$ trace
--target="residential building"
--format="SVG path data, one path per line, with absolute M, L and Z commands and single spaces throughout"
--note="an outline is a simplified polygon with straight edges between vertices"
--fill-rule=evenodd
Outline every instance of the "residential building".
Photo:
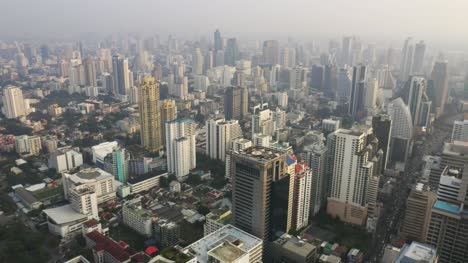
M 15 137 L 15 142 L 16 152 L 20 154 L 24 154 L 39 155 L 42 149 L 41 137 L 35 135 L 33 136 L 23 135 Z
M 147 237 L 151 237 L 153 232 L 153 223 L 152 219 L 153 215 L 150 211 L 145 209 L 142 207 L 141 198 L 135 198 L 124 203 L 122 207 L 122 217 L 123 223 L 129 227 L 142 235 Z
M 301 162 L 295 165 L 294 178 L 293 203 L 292 220 L 291 224 L 292 229 L 298 230 L 302 229 L 308 225 L 312 198 L 312 188 L 313 176 L 312 171 L 305 162 Z
M 206 122 L 207 131 L 206 136 L 206 153 L 210 158 L 214 159 L 218 159 L 224 161 L 226 157 L 226 153 L 231 149 L 233 140 L 242 137 L 242 131 L 240 126 L 237 120 L 233 120 L 227 121 L 223 118 L 219 118 L 217 119 L 213 119 Z
M 455 121 L 454 121 L 451 139 L 451 142 L 457 141 L 461 141 L 468 142 L 468 120 L 459 121 L 457 120 Z
M 187 174 L 188 176 L 190 170 L 196 168 L 195 138 L 196 126 L 197 126 L 195 122 L 191 120 L 173 120 L 175 121 L 166 122 L 166 151 L 168 172 L 175 174 L 179 181 L 183 179 Z
M 146 77 L 142 82 L 140 86 L 140 102 L 139 106 L 141 127 L 140 129 L 142 146 L 151 151 L 157 151 L 162 149 L 163 145 L 163 139 L 161 136 L 162 127 L 161 126 L 161 122 L 160 93 L 160 85 L 153 77 Z
M 161 135 L 163 142 L 164 146 L 166 144 L 165 140 L 166 136 L 165 132 L 165 123 L 169 121 L 173 121 L 173 120 L 177 119 L 177 108 L 176 103 L 174 100 L 168 99 L 169 100 L 165 100 L 161 101 L 161 131 L 162 131 Z
M 412 242 L 412 243 L 403 247 L 398 257 L 394 263 L 420 262 L 435 263 L 439 262 L 443 263 L 445 261 L 440 261 L 437 253 L 438 249 L 429 245 L 417 242 Z
M 129 167 L 130 153 L 123 147 L 118 146 L 113 148 L 112 152 L 107 154 L 104 160 L 104 170 L 112 174 L 115 178 L 117 180 L 122 183 L 126 182 L 129 176 Z
M 213 210 L 205 216 L 206 220 L 204 224 L 204 236 L 206 236 L 222 228 L 226 225 L 230 223 L 232 218 L 232 214 L 231 210 L 221 209 L 217 209 Z
M 322 131 L 327 132 L 333 132 L 339 129 L 340 127 L 341 121 L 338 119 L 323 119 L 322 122 Z
M 113 87 L 114 87 L 113 94 L 116 95 L 127 95 L 130 88 L 131 87 L 130 82 L 130 75 L 128 67 L 128 59 L 125 58 L 121 56 L 116 55 L 112 57 L 112 65 Z
M 2 99 L 3 104 L 2 111 L 6 118 L 11 119 L 25 116 L 28 114 L 23 96 L 22 90 L 20 88 L 12 86 L 8 86 L 2 90 L 3 94 Z
M 107 155 L 113 152 L 114 149 L 118 147 L 118 143 L 117 141 L 113 141 L 111 142 L 105 142 L 91 147 L 92 155 L 92 160 L 98 167 L 103 168 L 104 168 L 104 160 Z
M 247 116 L 248 110 L 248 92 L 247 88 L 243 87 L 228 87 L 225 92 L 224 99 L 224 111 L 226 120 L 230 120 L 234 119 L 237 120 L 241 120 Z
M 61 148 L 56 151 L 49 156 L 48 163 L 49 168 L 54 168 L 58 174 L 65 171 L 69 171 L 79 167 L 83 164 L 83 157 L 78 148 L 64 147 L 66 148 Z

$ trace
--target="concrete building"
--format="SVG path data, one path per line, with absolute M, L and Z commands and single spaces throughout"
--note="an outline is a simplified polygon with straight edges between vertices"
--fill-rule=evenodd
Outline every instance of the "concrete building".
M 379 142 L 378 147 L 382 150 L 383 154 L 383 163 L 381 172 L 382 174 L 387 167 L 388 160 L 390 149 L 390 143 L 392 135 L 391 130 L 392 132 L 392 121 L 389 115 L 384 114 L 380 114 L 373 117 L 372 120 L 372 125 L 373 131 Z
M 400 254 L 396 260 L 395 263 L 418 262 L 436 263 L 439 262 L 443 263 L 443 261 L 439 261 L 436 248 L 422 243 L 417 242 L 413 242 L 409 245 L 405 245 L 401 250 Z
M 161 177 L 167 177 L 167 172 L 163 171 L 160 171 L 155 174 L 151 173 L 141 175 L 128 179 L 126 184 L 130 187 L 130 190 L 131 194 L 137 194 L 142 192 L 147 191 L 155 187 L 159 187 Z
M 294 179 L 293 202 L 292 221 L 291 225 L 292 229 L 298 230 L 302 229 L 308 225 L 312 198 L 312 188 L 313 176 L 312 171 L 305 162 L 301 162 L 295 165 Z
M 120 56 L 117 55 L 112 57 L 112 71 L 114 91 L 113 94 L 123 95 L 127 95 L 128 93 L 129 88 L 131 87 L 130 82 L 130 75 L 128 65 L 128 59 L 126 59 Z
M 341 123 L 339 119 L 323 119 L 322 122 L 322 131 L 333 132 L 339 129 Z
M 437 198 L 436 194 L 432 192 L 429 186 L 421 183 L 418 183 L 411 191 L 406 201 L 406 208 L 404 218 L 401 226 L 400 233 L 401 238 L 405 240 L 409 240 L 421 242 L 425 242 L 424 241 L 426 237 L 430 219 L 431 210 Z
M 369 203 L 376 203 L 376 200 L 372 201 L 369 198 L 373 177 L 378 175 L 378 171 L 380 171 L 381 157 L 378 153 L 378 141 L 374 140 L 374 136 L 371 128 L 365 127 L 357 127 L 352 130 L 339 129 L 330 135 L 334 139 L 327 142 L 329 148 L 334 148 L 329 154 L 334 154 L 334 165 L 329 168 L 333 169 L 331 183 L 331 187 L 327 207 L 327 213 L 332 216 L 338 217 L 345 222 L 358 225 L 364 225 L 366 222 Z
M 147 237 L 151 237 L 153 232 L 153 227 L 152 214 L 149 210 L 143 209 L 141 202 L 141 198 L 135 198 L 124 203 L 122 207 L 122 217 L 123 223 L 137 232 Z
M 179 181 L 183 179 L 188 174 L 190 170 L 196 168 L 195 136 L 197 124 L 191 120 L 173 120 L 175 121 L 166 122 L 166 151 L 168 172 L 176 175 Z
M 353 69 L 350 94 L 349 101 L 349 105 L 348 114 L 353 117 L 358 119 L 364 116 L 365 96 L 366 90 L 365 92 L 366 85 L 367 71 L 367 67 L 363 65 L 355 66 L 354 65 Z
M 274 65 L 279 64 L 280 60 L 280 51 L 279 42 L 276 40 L 265 40 L 263 44 L 263 48 L 262 52 L 263 56 L 263 63 L 266 64 Z
M 168 99 L 169 100 L 165 100 L 161 101 L 161 123 L 162 139 L 165 146 L 165 140 L 166 136 L 165 132 L 165 123 L 169 121 L 173 121 L 173 120 L 177 119 L 177 108 L 176 103 L 174 100 Z
M 237 120 L 233 120 L 227 121 L 223 118 L 219 118 L 217 119 L 213 119 L 206 122 L 207 131 L 206 136 L 206 153 L 210 158 L 214 159 L 218 159 L 224 161 L 226 157 L 226 153 L 231 149 L 233 140 L 242 137 L 242 131 L 240 126 Z
M 123 147 L 118 146 L 113 148 L 111 152 L 106 155 L 104 159 L 104 170 L 112 174 L 115 178 L 117 180 L 122 183 L 126 182 L 129 176 L 129 161 L 131 157 L 129 152 Z
M 304 147 L 303 152 L 299 154 L 300 158 L 306 162 L 312 171 L 312 187 L 310 206 L 310 212 L 311 216 L 316 215 L 324 205 L 326 200 L 327 194 L 326 188 L 327 184 L 326 175 L 326 159 L 327 149 L 323 143 L 321 142 Z
M 99 168 L 87 168 L 73 174 L 63 173 L 62 177 L 62 181 L 64 192 L 65 199 L 70 200 L 70 192 L 73 187 L 80 185 L 86 185 L 95 191 L 97 198 L 98 205 L 99 204 L 112 200 L 116 198 L 116 190 L 119 184 L 115 180 L 113 175 Z
M 230 120 L 234 119 L 237 120 L 241 120 L 248 115 L 248 92 L 247 88 L 243 87 L 228 87 L 225 92 L 224 99 L 224 112 L 226 120 Z
M 391 152 L 389 157 L 391 161 L 396 162 L 405 162 L 411 152 L 412 147 L 413 129 L 413 123 L 409 107 L 405 104 L 401 98 L 397 98 L 388 104 L 387 109 L 388 114 L 392 120 L 392 125 L 390 146 Z
M 448 80 L 449 76 L 448 69 L 448 61 L 439 61 L 435 63 L 431 75 L 432 84 L 435 94 L 433 101 L 434 101 L 435 111 L 435 117 L 438 118 L 443 114 L 445 110 L 445 106 L 447 102 L 449 88 L 448 85 Z
M 260 239 L 231 225 L 227 225 L 222 228 L 206 236 L 185 248 L 188 254 L 193 255 L 199 263 L 217 262 L 222 263 L 236 262 L 249 263 L 258 263 L 262 262 L 263 245 L 263 241 Z
M 15 138 L 15 142 L 16 152 L 20 154 L 24 154 L 39 155 L 42 149 L 42 145 L 40 136 L 34 136 L 22 135 Z
M 456 121 L 458 120 L 454 121 L 451 139 L 451 142 L 457 141 L 461 141 L 468 142 L 468 120 L 458 121 Z
M 258 146 L 245 149 L 240 152 L 230 152 L 230 168 L 231 182 L 233 187 L 232 194 L 232 200 L 233 224 L 238 227 L 266 241 L 275 239 L 275 234 L 289 232 L 292 228 L 293 193 L 294 177 L 289 174 L 287 161 L 288 156 L 285 152 Z
M 439 185 L 441 175 L 448 166 L 451 169 L 460 170 L 464 170 L 464 166 L 468 161 L 468 142 L 455 141 L 450 143 L 446 142 L 444 145 L 440 159 L 440 163 L 432 166 L 429 177 L 429 184 L 433 189 L 437 189 Z
M 286 234 L 285 234 L 273 242 L 268 246 L 268 256 L 271 260 L 268 262 L 277 263 L 289 262 L 300 263 L 310 263 L 315 262 L 318 252 L 317 247 L 296 237 Z
M 146 77 L 140 85 L 140 102 L 139 104 L 140 118 L 141 145 L 151 151 L 157 151 L 162 149 L 163 145 L 163 138 L 161 136 L 162 127 L 161 126 L 161 122 L 160 93 L 160 84 L 153 77 Z
M 22 90 L 20 88 L 12 86 L 8 86 L 2 90 L 3 94 L 2 99 L 3 104 L 2 111 L 6 118 L 11 119 L 26 116 L 28 113 L 26 109 L 25 102 L 23 96 Z
M 83 157 L 77 148 L 65 147 L 66 148 L 61 148 L 56 151 L 49 156 L 48 163 L 49 168 L 54 168 L 58 174 L 65 171 L 69 171 L 79 167 L 83 164 Z
M 430 126 L 431 102 L 427 95 L 427 85 L 426 80 L 422 77 L 418 77 L 414 76 L 409 79 L 409 88 L 408 105 L 411 114 L 414 127 L 426 127 Z
M 222 228 L 226 225 L 230 223 L 232 218 L 232 214 L 231 210 L 221 209 L 217 209 L 213 210 L 205 216 L 206 220 L 204 224 L 204 236 L 206 236 Z
M 105 142 L 91 147 L 92 155 L 92 160 L 98 167 L 103 168 L 104 168 L 104 160 L 106 156 L 110 153 L 112 153 L 115 148 L 119 146 L 118 145 L 117 141 L 114 141 L 110 142 Z

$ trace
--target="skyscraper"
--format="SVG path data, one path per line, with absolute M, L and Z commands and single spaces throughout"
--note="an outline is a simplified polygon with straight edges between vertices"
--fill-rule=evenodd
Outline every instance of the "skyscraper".
M 223 50 L 223 40 L 220 33 L 219 29 L 216 29 L 215 33 L 214 31 L 214 47 L 215 51 Z
M 327 143 L 334 144 L 334 161 L 332 176 L 330 193 L 327 206 L 327 213 L 332 216 L 338 217 L 345 222 L 358 225 L 364 225 L 366 222 L 369 203 L 375 203 L 377 200 L 369 201 L 370 186 L 370 182 L 380 169 L 381 160 L 378 156 L 378 149 L 377 143 L 373 140 L 372 128 L 362 127 L 357 127 L 352 130 L 340 129 L 329 135 L 335 138 Z
M 354 37 L 350 36 L 346 36 L 348 37 L 344 37 L 342 41 L 341 58 L 341 64 L 344 65 L 351 65 L 352 67 L 352 49 Z
M 206 121 L 207 132 L 206 130 L 206 153 L 210 158 L 214 159 L 218 159 L 224 161 L 227 153 L 231 148 L 233 140 L 237 138 L 242 137 L 242 131 L 240 126 L 237 120 L 233 120 L 227 121 L 223 118 L 219 118 Z
M 389 158 L 393 161 L 398 162 L 405 162 L 411 151 L 413 134 L 413 124 L 412 120 L 411 113 L 408 106 L 404 102 L 401 98 L 397 98 L 389 103 L 387 107 L 387 111 L 392 120 L 392 126 L 390 147 L 391 151 Z
M 114 56 L 112 57 L 113 79 L 115 93 L 121 95 L 127 95 L 128 91 L 130 87 L 130 81 L 129 79 L 130 75 L 128 67 L 128 59 L 118 56 Z
M 310 213 L 311 204 L 310 204 L 313 199 L 311 196 L 312 194 L 312 187 L 313 175 L 312 171 L 305 162 L 301 162 L 295 165 L 294 184 L 293 199 L 292 220 L 291 225 L 292 229 L 298 230 L 303 228 L 307 226 Z
M 365 92 L 366 70 L 366 66 L 362 65 L 354 66 L 352 76 L 351 88 L 349 100 L 349 107 L 348 114 L 354 117 L 362 117 L 365 101 Z
M 383 163 L 381 173 L 383 174 L 384 170 L 387 168 L 387 164 L 389 155 L 390 147 L 390 143 L 392 127 L 392 121 L 389 115 L 384 114 L 380 114 L 373 117 L 372 120 L 372 125 L 373 131 L 378 140 L 379 144 L 378 143 L 379 149 L 383 151 L 383 157 L 382 159 Z
M 229 38 L 227 41 L 226 47 L 224 51 L 225 58 L 224 61 L 225 64 L 231 66 L 235 66 L 235 62 L 239 59 L 239 49 L 236 38 Z
M 426 93 L 427 86 L 426 85 L 426 80 L 422 77 L 416 77 L 414 76 L 410 78 L 409 83 L 410 86 L 409 89 L 408 106 L 410 110 L 414 127 L 419 126 L 427 126 L 429 121 L 431 109 L 431 104 Z
M 279 42 L 276 40 L 265 40 L 263 44 L 263 63 L 266 64 L 274 65 L 279 64 L 280 55 Z
M 425 45 L 424 41 L 419 41 L 415 46 L 414 55 L 414 59 L 412 71 L 412 74 L 416 74 L 419 75 L 423 74 L 424 56 L 425 56 L 426 44 Z
M 445 110 L 445 106 L 447 101 L 448 91 L 448 61 L 439 61 L 434 64 L 433 70 L 431 76 L 435 93 L 434 95 L 435 117 L 437 118 L 443 114 Z
M 165 140 L 166 136 L 165 131 L 165 124 L 166 122 L 175 120 L 177 117 L 177 111 L 176 102 L 173 100 L 169 99 L 167 100 L 163 100 L 161 103 L 161 137 L 163 141 L 163 144 L 165 144 Z
M 288 173 L 288 166 L 287 161 L 288 155 L 284 152 L 258 146 L 247 148 L 240 152 L 230 152 L 230 168 L 231 180 L 233 188 L 232 193 L 232 200 L 233 224 L 237 227 L 266 241 L 275 240 L 275 233 L 287 233 L 291 228 L 293 194 L 292 196 L 293 184 L 292 178 Z
M 86 81 L 85 82 L 87 86 L 97 87 L 96 71 L 96 67 L 95 62 L 92 58 L 87 58 L 84 63 L 85 77 Z
M 305 160 L 312 172 L 311 198 L 310 205 L 310 212 L 311 216 L 316 215 L 320 210 L 324 206 L 327 195 L 326 190 L 326 177 L 325 179 L 326 171 L 326 163 L 327 149 L 324 144 L 324 143 L 320 141 L 308 147 L 307 146 L 304 148 L 304 152 L 300 154 L 302 160 Z
M 8 86 L 3 89 L 3 93 L 2 100 L 3 102 L 2 113 L 9 119 L 21 117 L 27 115 L 27 110 L 26 112 L 25 104 L 22 91 L 20 88 L 13 86 Z
M 227 87 L 224 98 L 224 111 L 226 119 L 229 120 L 235 119 L 240 120 L 247 116 L 248 110 L 248 92 L 247 88 L 239 87 Z
M 400 67 L 400 70 L 399 79 L 403 81 L 406 81 L 410 75 L 412 71 L 413 66 L 414 50 L 413 42 L 412 38 L 407 38 L 404 43 L 402 51 Z
M 168 172 L 170 173 L 174 173 L 179 181 L 183 180 L 184 176 L 188 175 L 190 170 L 196 168 L 195 136 L 196 130 L 196 123 L 191 120 L 174 120 L 165 123 L 166 135 L 166 149 Z
M 198 75 L 204 74 L 203 73 L 203 66 L 204 62 L 203 60 L 203 56 L 201 52 L 200 48 L 195 48 L 192 60 L 193 60 L 192 67 L 192 73 Z
M 107 73 L 103 73 L 102 76 L 102 86 L 106 93 L 107 92 L 109 94 L 114 94 L 114 90 L 113 77 L 111 74 Z
M 160 98 L 160 84 L 154 78 L 150 77 L 146 77 L 142 82 L 140 86 L 140 93 L 139 97 L 140 101 L 139 103 L 140 119 L 141 129 L 140 127 L 141 141 L 142 146 L 146 148 L 151 151 L 156 151 L 162 149 L 163 144 L 161 134 L 161 121 L 159 100 Z

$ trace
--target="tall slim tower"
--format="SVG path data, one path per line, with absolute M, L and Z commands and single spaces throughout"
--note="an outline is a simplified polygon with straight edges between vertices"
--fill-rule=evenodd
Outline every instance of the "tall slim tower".
M 400 70 L 399 79 L 403 81 L 407 80 L 411 73 L 412 72 L 414 55 L 414 47 L 412 38 L 407 38 L 404 43 L 402 51 L 401 61 L 400 66 Z
M 423 74 L 424 56 L 425 56 L 426 44 L 423 42 L 425 41 L 421 41 L 415 45 L 414 55 L 414 59 L 412 71 L 412 74 L 416 74 L 419 75 Z
M 227 121 L 223 118 L 208 120 L 206 123 L 207 130 L 206 135 L 206 153 L 210 158 L 214 159 L 218 159 L 224 161 L 227 153 L 231 148 L 233 140 L 237 138 L 242 137 L 242 131 L 240 126 L 237 120 L 233 120 Z
M 435 99 L 434 101 L 436 118 L 440 116 L 444 113 L 447 100 L 448 92 L 448 61 L 439 61 L 434 64 L 433 70 L 431 75 L 431 79 L 432 79 L 435 92 Z
M 161 132 L 161 121 L 159 100 L 160 98 L 160 84 L 152 77 L 146 77 L 143 81 L 140 86 L 140 91 L 139 96 L 140 100 L 139 105 L 140 117 L 141 129 L 140 127 L 141 138 L 141 142 L 142 146 L 152 151 L 156 151 L 162 149 L 163 146 Z
M 127 95 L 128 91 L 130 87 L 130 78 L 129 80 L 130 75 L 128 67 L 128 59 L 118 56 L 114 56 L 112 57 L 113 79 L 115 93 L 121 95 Z
M 19 87 L 9 86 L 3 89 L 3 95 L 2 99 L 3 103 L 2 111 L 5 116 L 10 119 L 15 118 L 21 117 L 27 115 L 23 96 L 22 91 Z
M 85 73 L 86 85 L 94 87 L 97 87 L 96 71 L 96 67 L 95 62 L 92 58 L 88 58 L 85 60 L 84 67 Z
M 288 174 L 288 166 L 287 161 L 288 155 L 284 152 L 268 148 L 256 146 L 245 149 L 240 152 L 230 152 L 230 170 L 231 180 L 233 188 L 232 193 L 232 200 L 233 224 L 237 227 L 264 240 L 270 241 L 275 239 L 275 234 L 279 232 L 287 233 L 291 228 L 293 200 L 293 187 L 294 181 L 293 177 Z
M 231 66 L 235 66 L 235 62 L 238 60 L 239 56 L 239 50 L 236 38 L 231 38 L 227 40 L 227 42 L 224 54 L 225 55 L 225 59 L 224 60 L 225 64 Z
M 203 74 L 203 69 L 204 59 L 202 54 L 200 48 L 195 48 L 192 60 L 193 60 L 192 67 L 192 73 L 196 75 L 199 75 Z
M 188 175 L 189 171 L 195 168 L 196 164 L 195 141 L 196 123 L 191 120 L 174 120 L 165 123 L 166 135 L 166 149 L 168 172 L 175 174 L 179 181 L 183 179 L 184 176 Z
M 167 99 L 169 100 L 163 100 L 161 103 L 161 128 L 163 144 L 165 144 L 165 140 L 166 136 L 165 131 L 165 124 L 166 122 L 175 120 L 177 117 L 177 109 L 175 101 L 173 100 Z
M 372 125 L 373 131 L 377 138 L 379 143 L 378 146 L 383 152 L 383 157 L 382 159 L 383 163 L 381 172 L 382 174 L 387 167 L 388 157 L 389 155 L 392 126 L 392 121 L 389 115 L 381 114 L 373 117 L 372 120 Z
M 360 117 L 356 115 L 358 115 L 362 113 L 364 109 L 365 99 L 365 92 L 366 70 L 366 66 L 362 65 L 353 67 L 352 79 L 350 96 L 349 101 L 349 107 L 348 114 L 354 117 Z
M 223 50 L 223 40 L 220 33 L 219 29 L 216 29 L 215 33 L 214 31 L 214 47 L 215 51 Z

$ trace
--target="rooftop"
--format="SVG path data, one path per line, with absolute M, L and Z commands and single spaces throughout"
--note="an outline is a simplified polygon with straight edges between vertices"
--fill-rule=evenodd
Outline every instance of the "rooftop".
M 59 207 L 48 209 L 43 210 L 43 212 L 57 224 L 64 224 L 87 218 L 87 216 L 79 213 L 74 210 L 71 205 L 65 205 Z
M 209 256 L 211 256 L 217 259 L 221 262 L 227 262 L 225 263 L 233 262 L 245 255 L 248 253 L 233 244 L 228 242 L 225 242 L 220 245 L 209 251 Z
M 75 183 L 85 183 L 94 181 L 98 181 L 110 178 L 114 178 L 113 175 L 99 168 L 88 168 L 80 171 L 74 174 L 68 174 L 70 179 Z
M 114 242 L 114 241 L 98 232 L 99 231 L 93 231 L 85 235 L 90 239 L 93 240 L 96 244 L 97 245 L 93 248 L 98 251 L 103 250 L 110 254 L 111 255 L 116 259 L 120 261 L 125 261 L 129 259 L 130 258 L 130 254 L 123 248 Z
M 127 184 L 131 185 L 135 184 L 151 179 L 155 179 L 156 177 L 165 176 L 167 175 L 167 171 L 159 170 L 155 171 L 154 171 L 128 179 Z
M 33 194 L 22 187 L 17 187 L 19 188 L 15 188 L 15 193 L 22 199 L 26 202 L 31 205 L 35 203 L 39 202 L 39 201 Z
M 248 148 L 247 148 L 239 152 L 234 152 L 234 154 L 239 156 L 246 157 L 255 161 L 260 162 L 267 162 L 274 159 L 286 154 L 284 151 L 274 149 L 260 146 L 253 146 Z
M 275 241 L 276 244 L 280 245 L 285 249 L 292 252 L 305 258 L 318 249 L 313 245 L 309 243 L 299 239 L 296 237 L 286 234 L 285 234 Z
M 432 263 L 436 262 L 437 256 L 436 249 L 428 245 L 416 242 L 412 242 L 409 246 L 404 247 L 398 258 L 395 262 L 421 262 Z
M 262 240 L 235 227 L 231 225 L 227 225 L 222 228 L 208 235 L 194 243 L 190 245 L 186 248 L 197 258 L 198 262 L 204 263 L 208 262 L 208 252 L 227 242 L 238 246 L 242 245 L 242 249 L 247 253 L 251 250 L 257 246 L 262 244 Z M 224 250 L 229 252 L 233 256 L 239 252 L 235 252 L 232 248 L 227 247 L 214 251 L 219 252 Z

